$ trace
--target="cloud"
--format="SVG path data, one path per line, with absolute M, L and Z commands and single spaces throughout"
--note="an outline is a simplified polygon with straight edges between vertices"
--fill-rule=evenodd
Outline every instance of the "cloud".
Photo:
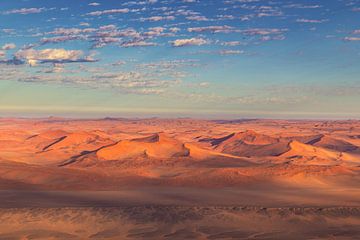
M 235 16 L 228 14 L 224 14 L 226 15 L 219 15 L 215 16 L 217 17 L 217 20 L 234 20 L 235 18 Z
M 226 25 L 222 26 L 216 26 L 198 27 L 188 28 L 188 31 L 191 32 L 198 32 L 196 33 L 204 32 L 221 33 L 226 33 L 233 32 L 234 30 L 234 28 Z
M 208 40 L 201 38 L 190 38 L 188 39 L 178 39 L 172 42 L 172 46 L 176 47 L 180 47 L 185 46 L 194 45 L 198 46 L 207 44 L 208 42 Z
M 207 54 L 220 55 L 224 56 L 231 55 L 238 55 L 243 54 L 246 52 L 242 50 L 228 50 L 224 49 L 226 50 L 214 50 L 216 51 L 205 50 L 193 52 L 193 54 Z
M 129 13 L 130 11 L 130 9 L 126 8 L 122 8 L 124 9 L 112 9 L 100 11 L 94 11 L 86 14 L 86 15 L 93 16 L 98 16 L 106 14 L 112 14 Z
M 152 46 L 156 46 L 157 44 L 153 42 L 148 42 L 140 40 L 141 41 L 134 40 L 132 41 L 130 41 L 121 43 L 121 46 L 126 48 L 131 47 L 143 47 Z
M 238 41 L 228 41 L 230 42 L 225 42 L 221 43 L 221 45 L 226 46 L 234 46 L 245 45 L 245 43 Z
M 34 50 L 36 49 L 28 49 L 24 50 L 20 50 L 14 54 L 15 58 L 21 60 L 25 60 L 29 65 L 34 66 L 40 63 L 61 63 L 82 62 L 93 62 L 97 61 L 91 56 L 84 56 L 83 51 L 79 50 L 52 49 Z
M 173 33 L 177 33 L 177 32 L 181 31 L 181 29 L 177 27 L 173 27 L 168 30 Z
M 209 21 L 209 19 L 207 17 L 198 15 L 194 15 L 196 16 L 187 16 L 186 18 L 187 20 L 196 21 Z
M 55 30 L 47 33 L 47 34 L 58 35 L 73 35 L 77 34 L 90 33 L 95 31 L 97 29 L 91 28 L 86 28 L 82 29 L 78 28 L 56 28 Z
M 274 35 L 270 36 L 268 35 L 264 35 L 266 36 L 261 36 L 260 40 L 262 41 L 266 41 L 279 40 L 284 40 L 286 39 L 284 35 Z
M 21 75 L 17 80 L 21 82 L 32 83 L 61 84 L 65 84 L 82 87 L 100 89 L 110 89 L 114 91 L 128 94 L 147 95 L 158 95 L 163 93 L 170 87 L 182 82 L 178 80 L 162 80 L 160 75 L 153 72 L 140 72 L 136 71 L 122 72 L 96 73 L 96 71 L 88 75 L 81 75 L 73 74 L 67 75 L 62 65 L 55 65 L 53 69 L 49 70 L 46 70 L 47 75 L 41 74 Z M 53 73 L 63 72 L 65 74 L 53 74 Z
M 291 4 L 283 6 L 286 8 L 290 8 L 305 9 L 315 9 L 323 7 L 320 5 L 311 5 L 295 4 Z
M 100 37 L 102 38 L 98 38 L 94 40 L 94 45 L 93 43 L 92 48 L 100 48 L 104 47 L 109 44 L 114 43 L 119 43 L 120 41 L 120 39 L 119 38 L 109 37 Z
M 57 28 L 52 31 L 44 33 L 45 37 L 40 40 L 40 44 L 42 45 L 50 43 L 61 43 L 69 41 L 80 40 L 87 41 L 92 44 L 90 48 L 101 48 L 106 46 L 109 44 L 116 44 L 123 47 L 135 47 L 154 46 L 158 44 L 153 41 L 148 41 L 160 37 L 172 37 L 181 29 L 174 27 L 168 29 L 164 27 L 151 27 L 146 30 L 142 30 L 142 32 L 139 32 L 133 28 L 119 29 L 115 24 L 109 24 L 111 25 L 106 25 L 95 28 Z M 47 36 L 49 35 L 56 35 L 54 36 Z
M 16 48 L 16 45 L 13 43 L 6 43 L 8 44 L 4 44 L 0 49 L 3 50 L 8 50 Z
M 20 65 L 24 64 L 24 61 L 16 58 L 15 56 L 14 58 L 10 59 L 1 60 L 0 58 L 0 64 L 11 65 Z
M 278 34 L 282 34 L 287 31 L 287 29 L 269 28 L 250 28 L 252 29 L 241 30 L 241 33 L 252 36 L 257 35 L 265 35 Z
M 40 13 L 44 11 L 46 9 L 44 8 L 22 8 L 20 9 L 14 9 L 3 12 L 3 14 L 20 14 L 25 15 L 29 14 Z
M 175 17 L 173 16 L 151 16 L 153 17 L 144 18 L 140 18 L 140 21 L 147 21 L 154 22 L 166 20 L 175 20 Z
M 163 35 L 165 30 L 167 30 L 163 27 L 152 27 L 154 28 L 149 28 L 149 31 L 145 32 L 144 35 L 146 35 L 148 37 L 162 36 Z
M 223 55 L 237 55 L 242 54 L 245 52 L 241 50 L 222 50 L 218 52 L 220 53 L 218 54 Z
M 360 41 L 360 37 L 345 37 L 344 40 L 347 41 Z
M 170 70 L 188 67 L 198 67 L 200 66 L 198 62 L 198 60 L 192 59 L 184 59 L 180 60 L 173 60 L 156 62 L 152 62 L 148 63 L 138 64 L 137 67 L 141 69 L 153 69 Z
M 147 0 L 143 1 L 130 1 L 122 4 L 125 6 L 134 5 L 141 5 L 154 4 L 158 2 L 158 0 Z
M 56 43 L 60 43 L 68 41 L 77 40 L 83 40 L 87 38 L 84 36 L 79 36 L 77 35 L 73 36 L 69 35 L 71 36 L 62 36 L 47 38 L 42 38 L 40 41 L 41 44 Z
M 86 22 L 83 22 L 79 23 L 79 26 L 83 26 L 87 27 L 91 25 L 90 24 Z
M 87 4 L 90 6 L 98 6 L 102 4 L 96 2 L 92 2 L 92 3 Z
M 113 66 L 121 66 L 126 64 L 126 61 L 120 60 L 118 61 L 117 61 L 111 64 Z
M 301 23 L 323 23 L 329 20 L 324 19 L 320 20 L 311 19 L 308 19 L 300 18 L 302 19 L 297 19 L 296 22 Z

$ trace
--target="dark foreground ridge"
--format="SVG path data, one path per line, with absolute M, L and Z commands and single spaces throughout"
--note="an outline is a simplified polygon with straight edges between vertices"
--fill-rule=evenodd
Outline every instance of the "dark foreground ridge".
M 360 235 L 360 207 L 297 207 L 275 208 L 240 206 L 225 207 L 219 206 L 195 206 L 191 207 L 183 206 L 169 206 L 149 205 L 147 206 L 125 207 L 61 208 L 12 208 L 0 210 L 0 222 L 5 223 L 0 226 L 0 239 L 144 239 L 268 239 L 357 239 Z

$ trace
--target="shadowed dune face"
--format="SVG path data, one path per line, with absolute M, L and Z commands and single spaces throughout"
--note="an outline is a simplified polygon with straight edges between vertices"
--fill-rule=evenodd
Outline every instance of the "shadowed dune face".
M 314 136 L 296 137 L 294 139 L 306 144 L 324 148 L 336 151 L 343 152 L 353 152 L 359 149 L 359 147 L 346 141 L 330 137 L 323 134 L 322 134 Z
M 278 156 L 288 150 L 288 141 L 272 137 L 249 130 L 244 132 L 234 133 L 227 136 L 219 139 L 215 139 L 211 140 L 212 145 L 214 146 L 216 150 L 229 154 L 237 156 L 250 157 Z

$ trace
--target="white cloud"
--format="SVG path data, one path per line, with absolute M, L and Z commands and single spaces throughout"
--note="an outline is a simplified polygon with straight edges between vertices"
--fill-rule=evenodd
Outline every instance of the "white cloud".
M 25 60 L 29 65 L 34 66 L 40 62 L 41 63 L 51 62 L 49 63 L 58 63 L 81 62 L 92 62 L 97 61 L 90 56 L 84 56 L 83 51 L 79 50 L 52 49 L 34 50 L 36 49 L 27 49 L 25 50 L 20 50 L 13 55 L 18 59 Z
M 86 15 L 93 16 L 98 16 L 106 14 L 112 14 L 129 13 L 130 11 L 130 9 L 126 8 L 122 8 L 124 9 L 112 9 L 100 11 L 94 11 L 86 14 Z
M 168 30 L 173 33 L 177 33 L 177 32 L 181 31 L 181 29 L 177 27 L 173 27 Z
M 347 41 L 360 41 L 360 37 L 345 37 L 344 40 Z
M 44 8 L 23 8 L 19 9 L 14 9 L 3 12 L 5 14 L 20 14 L 25 15 L 29 14 L 40 13 L 46 9 Z
M 193 45 L 199 46 L 202 45 L 206 44 L 209 42 L 205 39 L 201 38 L 190 38 L 188 39 L 178 39 L 172 42 L 172 45 L 175 47 L 179 47 Z
M 188 31 L 191 32 L 198 32 L 196 33 L 202 32 L 206 32 L 221 33 L 233 32 L 234 30 L 234 28 L 226 25 L 222 26 L 214 26 L 200 27 L 188 28 Z
M 209 21 L 209 19 L 207 17 L 198 15 L 194 15 L 196 16 L 187 16 L 186 19 L 193 21 Z
M 267 35 L 278 34 L 282 34 L 286 32 L 287 30 L 287 29 L 269 28 L 249 28 L 251 29 L 242 30 L 241 33 L 252 36 L 257 35 Z
M 1 50 L 8 50 L 16 48 L 16 45 L 13 43 L 6 43 L 8 44 L 4 44 L 1 48 Z
M 302 19 L 297 19 L 296 22 L 301 23 L 323 23 L 329 20 L 323 19 L 319 20 L 313 19 L 308 19 L 300 18 Z
M 228 42 L 224 42 L 220 45 L 227 46 L 235 46 L 244 45 L 246 44 L 239 41 L 230 41 Z
M 143 47 L 152 46 L 156 46 L 157 44 L 153 42 L 139 41 L 135 40 L 133 41 L 125 42 L 121 44 L 121 46 L 126 48 L 131 47 Z
M 151 16 L 153 17 L 144 18 L 140 18 L 140 21 L 147 21 L 154 22 L 166 20 L 175 20 L 175 17 L 173 16 Z
M 223 55 L 237 55 L 242 54 L 245 52 L 241 50 L 222 50 L 218 52 L 220 53 L 218 54 Z
M 98 6 L 102 4 L 96 2 L 92 2 L 92 3 L 87 4 L 90 6 Z

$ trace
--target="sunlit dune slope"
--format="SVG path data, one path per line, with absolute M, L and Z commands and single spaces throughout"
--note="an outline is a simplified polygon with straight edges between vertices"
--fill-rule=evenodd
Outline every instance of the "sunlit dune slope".
M 312 136 L 294 137 L 293 139 L 301 142 L 304 143 L 315 146 L 329 149 L 341 152 L 350 152 L 354 151 L 358 149 L 358 147 L 350 143 L 343 140 L 341 140 L 322 134 L 318 135 Z
M 116 160 L 129 158 L 134 157 L 142 156 L 146 156 L 154 158 L 161 158 L 182 157 L 189 156 L 190 151 L 186 148 L 182 142 L 176 140 L 166 136 L 165 134 L 160 133 L 148 137 L 130 140 L 125 140 L 121 141 L 114 145 L 100 149 L 96 154 L 100 160 Z
M 214 147 L 214 149 L 223 153 L 230 154 L 235 156 L 250 157 L 273 156 L 277 156 L 283 153 L 288 150 L 288 142 L 281 139 L 272 137 L 249 130 L 244 132 L 234 133 L 219 139 L 213 139 L 209 140 Z
M 318 165 L 330 165 L 349 164 L 353 163 L 354 164 L 360 163 L 360 160 L 358 156 L 323 148 L 314 146 L 296 141 L 292 141 L 289 145 L 290 150 L 281 155 L 280 157 L 284 157 L 291 160 L 297 164 Z

